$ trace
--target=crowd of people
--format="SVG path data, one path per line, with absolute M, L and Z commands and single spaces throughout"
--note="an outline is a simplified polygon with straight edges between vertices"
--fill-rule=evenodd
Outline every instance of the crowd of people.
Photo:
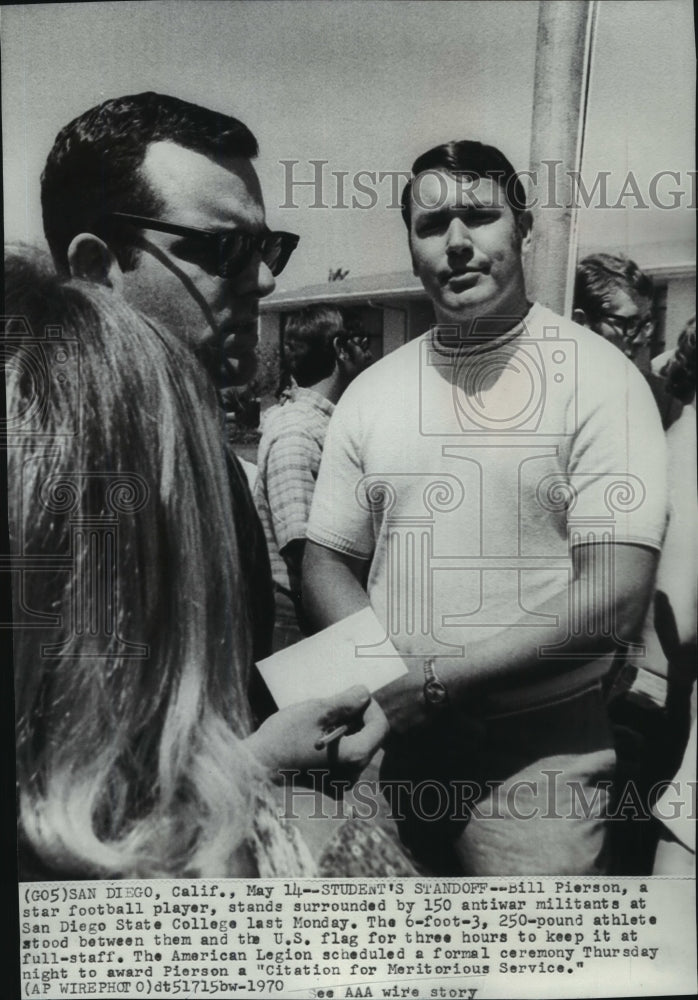
M 248 477 L 226 441 L 220 389 L 247 384 L 255 372 L 258 308 L 299 243 L 297 235 L 267 229 L 253 134 L 239 120 L 164 95 L 146 93 L 103 102 L 60 131 L 42 174 L 42 215 L 51 257 L 26 247 L 6 247 L 5 349 L 15 652 L 20 878 L 415 874 L 633 874 L 651 871 L 658 839 L 663 872 L 693 856 L 688 823 L 667 823 L 663 791 L 681 765 L 672 818 L 688 818 L 681 798 L 695 733 L 694 686 L 697 498 L 688 452 L 694 442 L 695 323 L 687 325 L 674 352 L 653 372 L 647 346 L 653 323 L 651 282 L 632 262 L 600 253 L 579 265 L 573 320 L 558 316 L 527 297 L 522 258 L 535 236 L 517 171 L 498 149 L 471 140 L 448 141 L 417 158 L 401 201 L 412 265 L 434 307 L 435 326 L 375 363 L 365 336 L 346 311 L 312 306 L 288 318 L 284 342 L 290 383 L 264 421 L 253 499 Z M 408 670 L 372 695 L 363 686 L 275 711 L 254 663 L 370 605 Z M 323 794 L 358 778 L 381 747 L 381 789 L 392 805 L 401 846 L 376 822 L 336 824 L 322 847 L 279 807 L 280 785 L 326 774 Z

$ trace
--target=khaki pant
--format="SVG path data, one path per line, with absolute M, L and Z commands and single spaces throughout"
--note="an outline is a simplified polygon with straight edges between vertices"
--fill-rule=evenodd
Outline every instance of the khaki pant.
M 384 792 L 405 814 L 399 823 L 401 838 L 423 865 L 440 875 L 602 874 L 608 870 L 608 835 L 616 755 L 599 682 L 590 689 L 542 707 L 496 719 L 474 721 L 454 711 L 439 717 L 432 728 L 392 740 L 386 751 L 382 773 Z M 397 781 L 408 785 L 396 804 Z

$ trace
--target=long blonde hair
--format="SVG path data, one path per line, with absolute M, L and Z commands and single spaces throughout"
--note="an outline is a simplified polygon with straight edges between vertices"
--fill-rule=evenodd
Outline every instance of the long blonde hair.
M 136 313 L 111 290 L 80 281 L 61 282 L 35 254 L 12 248 L 6 255 L 6 305 L 5 342 L 11 548 L 16 568 L 13 600 L 19 818 L 22 838 L 51 871 L 94 875 L 149 876 L 231 874 L 231 859 L 250 835 L 259 768 L 241 743 L 252 725 L 246 691 L 250 652 L 249 623 L 240 598 L 239 561 L 223 449 L 224 438 L 212 385 L 186 346 Z

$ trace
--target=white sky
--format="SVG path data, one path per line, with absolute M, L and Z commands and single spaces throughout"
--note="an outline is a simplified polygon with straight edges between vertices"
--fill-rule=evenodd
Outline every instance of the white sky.
M 236 2 L 153 2 L 13 5 L 2 9 L 2 102 L 6 238 L 41 242 L 38 176 L 57 130 L 78 113 L 106 98 L 148 89 L 160 90 L 237 115 L 255 132 L 261 146 L 259 165 L 270 226 L 300 232 L 303 242 L 281 279 L 282 289 L 326 280 L 328 266 L 349 268 L 354 275 L 410 267 L 399 211 L 389 209 L 389 184 L 379 186 L 379 205 L 371 210 L 311 209 L 308 188 L 296 192 L 301 209 L 284 209 L 284 160 L 300 160 L 299 176 L 311 177 L 310 159 L 327 159 L 327 202 L 335 197 L 330 171 L 406 170 L 419 152 L 449 138 L 477 138 L 499 145 L 518 168 L 528 167 L 538 4 L 534 2 L 376 2 L 369 0 L 243 0 Z M 611 170 L 609 189 L 618 192 L 630 167 L 644 192 L 658 170 L 688 171 L 694 167 L 694 60 L 692 6 L 688 0 L 603 1 L 600 6 L 583 173 L 590 181 L 597 170 Z M 683 260 L 693 238 L 693 213 L 686 209 L 588 210 L 580 221 L 583 244 L 630 249 L 641 263 L 651 263 L 652 245 L 665 244 L 663 256 Z

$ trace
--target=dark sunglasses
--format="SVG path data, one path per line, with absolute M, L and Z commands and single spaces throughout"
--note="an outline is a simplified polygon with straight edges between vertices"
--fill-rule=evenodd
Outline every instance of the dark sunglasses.
M 141 229 L 156 231 L 183 237 L 202 247 L 205 261 L 213 272 L 222 278 L 230 278 L 239 274 L 247 267 L 254 255 L 258 254 L 275 277 L 282 272 L 301 238 L 293 233 L 281 231 L 267 231 L 261 234 L 252 234 L 243 230 L 209 231 L 125 213 L 114 212 L 105 217 L 105 221 L 125 224 Z

